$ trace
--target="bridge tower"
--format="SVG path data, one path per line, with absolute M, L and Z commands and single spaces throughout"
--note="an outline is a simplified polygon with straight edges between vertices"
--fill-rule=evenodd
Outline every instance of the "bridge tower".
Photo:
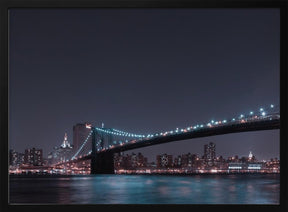
M 94 127 L 92 130 L 92 150 L 91 157 L 92 155 L 91 162 L 91 174 L 114 174 L 114 152 L 112 151 L 108 151 L 97 153 L 97 137 L 101 143 L 102 146 L 105 140 L 104 137 L 105 136 L 100 134 Z M 109 144 L 111 139 L 112 138 L 108 138 L 108 146 Z

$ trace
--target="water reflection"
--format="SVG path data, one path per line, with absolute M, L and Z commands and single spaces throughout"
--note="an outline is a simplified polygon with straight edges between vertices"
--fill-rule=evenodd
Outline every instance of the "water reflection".
M 238 175 L 216 176 L 176 176 L 122 175 L 93 175 L 89 176 L 80 176 L 55 178 L 26 178 L 20 179 L 14 178 L 10 180 L 10 197 L 11 203 L 27 203 L 31 204 L 36 203 L 75 204 L 279 204 L 279 194 L 280 188 L 279 179 L 279 175 L 250 175 L 244 176 Z

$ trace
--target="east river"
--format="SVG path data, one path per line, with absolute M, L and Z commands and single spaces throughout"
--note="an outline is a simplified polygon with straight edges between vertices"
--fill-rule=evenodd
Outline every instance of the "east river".
M 10 176 L 9 185 L 9 203 L 26 204 L 279 204 L 280 192 L 280 174 L 248 174 L 242 175 L 192 175 L 186 176 L 160 175 L 96 175 L 74 176 L 44 176 L 38 177 L 32 176 Z

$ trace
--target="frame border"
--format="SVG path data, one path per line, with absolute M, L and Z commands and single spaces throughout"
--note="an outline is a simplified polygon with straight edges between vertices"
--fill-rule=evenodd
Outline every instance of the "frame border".
M 180 210 L 205 210 L 209 211 L 213 210 L 230 211 L 250 211 L 261 210 L 262 212 L 271 211 L 288 211 L 287 191 L 288 185 L 287 186 L 288 155 L 286 151 L 288 150 L 286 141 L 287 139 L 287 110 L 288 106 L 287 101 L 287 76 L 285 72 L 287 71 L 287 42 L 288 34 L 287 25 L 288 27 L 287 18 L 288 4 L 287 0 L 252 0 L 248 1 L 232 0 L 228 1 L 222 0 L 218 1 L 208 0 L 154 0 L 85 0 L 18 0 L 6 0 L 1 2 L 0 14 L 1 32 L 0 36 L 1 42 L 0 47 L 1 56 L 0 60 L 1 70 L 0 75 L 1 95 L 0 99 L 1 105 L 1 147 L 0 151 L 1 169 L 1 211 L 20 211 L 27 210 L 31 211 L 46 210 L 55 210 L 59 211 L 68 210 L 90 210 L 94 209 L 125 210 Z M 8 168 L 8 121 L 9 101 L 8 97 L 9 75 L 8 36 L 9 38 L 8 13 L 9 8 L 35 8 L 39 9 L 58 8 L 67 8 L 123 8 L 216 8 L 280 8 L 280 108 L 281 112 L 280 127 L 280 160 L 281 164 L 280 179 L 280 205 L 225 205 L 221 204 L 217 205 L 199 205 L 201 204 L 181 205 L 142 204 L 138 205 L 134 204 L 96 205 L 81 205 L 76 204 L 66 205 L 10 205 L 8 202 L 8 183 L 9 177 Z

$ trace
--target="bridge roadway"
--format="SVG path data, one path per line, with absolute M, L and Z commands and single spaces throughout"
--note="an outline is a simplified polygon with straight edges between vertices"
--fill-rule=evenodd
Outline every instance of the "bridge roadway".
M 147 139 L 140 140 L 136 140 L 135 143 L 131 143 L 131 141 L 127 143 L 122 145 L 118 145 L 113 148 L 107 149 L 95 154 L 108 154 L 119 153 L 125 151 L 161 144 L 175 141 L 191 139 L 196 138 L 205 137 L 235 133 L 266 130 L 280 129 L 280 118 L 269 120 L 265 119 L 251 122 L 240 123 L 236 121 L 235 123 L 224 124 L 217 126 L 207 127 L 185 132 L 185 133 L 181 132 L 177 134 L 173 134 L 164 136 L 155 137 Z M 79 158 L 78 157 L 77 161 L 82 160 L 87 160 L 92 158 L 92 154 Z
M 105 152 L 110 151 L 117 153 L 138 148 L 141 148 L 154 145 L 166 143 L 180 140 L 184 140 L 196 138 L 204 137 L 234 133 L 265 130 L 280 129 L 280 119 L 272 120 L 267 120 L 252 122 L 230 124 L 210 127 L 208 128 L 200 128 L 196 130 L 186 132 L 186 133 L 180 132 L 182 133 L 163 136 L 140 140 L 133 143 L 129 143 L 125 145 L 121 146 L 115 146 L 114 148 L 106 150 Z

